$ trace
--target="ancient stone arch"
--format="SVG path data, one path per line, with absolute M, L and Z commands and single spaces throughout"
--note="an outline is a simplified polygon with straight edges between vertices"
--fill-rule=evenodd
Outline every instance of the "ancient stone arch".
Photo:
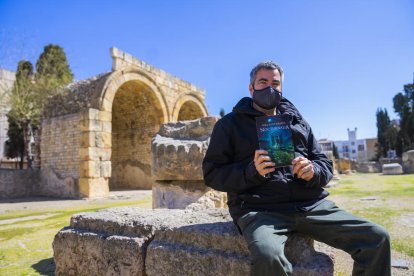
M 190 120 L 198 118 L 208 116 L 205 112 L 206 108 L 202 100 L 195 95 L 189 93 L 181 96 L 177 101 L 172 113 L 172 120 L 175 121 Z
M 102 74 L 86 80 L 82 80 L 69 85 L 65 96 L 58 96 L 50 100 L 45 110 L 42 125 L 40 149 L 40 167 L 42 174 L 41 194 L 65 197 L 103 197 L 108 195 L 109 189 L 124 189 L 151 188 L 153 181 L 151 174 L 151 140 L 158 130 L 160 125 L 170 121 L 194 119 L 206 116 L 208 112 L 204 104 L 204 91 L 193 85 L 145 63 L 118 49 L 111 48 L 112 72 Z

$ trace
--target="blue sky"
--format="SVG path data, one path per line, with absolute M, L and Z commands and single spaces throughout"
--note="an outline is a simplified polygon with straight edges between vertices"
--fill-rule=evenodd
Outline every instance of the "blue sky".
M 286 74 L 282 93 L 296 105 L 312 127 L 317 138 L 347 139 L 347 128 L 358 127 L 358 138 L 376 137 L 376 121 L 375 114 L 378 107 L 387 108 L 393 119 L 392 97 L 406 84 L 413 81 L 414 65 L 414 1 L 408 0 L 381 1 L 365 0 L 331 1 L 327 0 L 253 1 L 184 0 L 124 1 L 38 1 L 0 0 L 0 67 L 15 71 L 18 60 L 27 59 L 35 63 L 44 46 L 49 43 L 58 44 L 64 48 L 72 70 L 77 80 L 111 70 L 110 47 L 115 46 L 146 62 L 205 89 L 207 110 L 213 115 L 219 114 L 221 107 L 228 113 L 241 97 L 248 96 L 249 71 L 259 61 L 271 59 L 281 64 Z

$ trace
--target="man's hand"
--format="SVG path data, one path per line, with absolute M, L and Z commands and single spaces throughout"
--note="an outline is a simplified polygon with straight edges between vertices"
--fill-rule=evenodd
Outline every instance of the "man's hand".
M 293 169 L 293 174 L 297 174 L 297 177 L 303 179 L 307 181 L 309 181 L 313 178 L 315 171 L 314 172 L 314 167 L 311 161 L 306 158 L 302 156 L 298 157 L 297 157 L 292 161 Z
M 265 175 L 271 172 L 275 171 L 275 163 L 273 163 L 268 155 L 267 156 L 268 152 L 264 150 L 256 150 L 255 153 L 254 159 L 254 163 L 255 167 L 259 174 L 265 177 Z

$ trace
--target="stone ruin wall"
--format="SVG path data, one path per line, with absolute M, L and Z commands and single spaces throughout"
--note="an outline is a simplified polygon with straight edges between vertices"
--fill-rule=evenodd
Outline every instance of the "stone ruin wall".
M 80 159 L 79 153 L 80 145 L 80 127 L 79 129 L 80 113 L 46 119 L 42 121 L 41 157 L 42 163 L 42 173 L 48 181 L 45 185 L 41 185 L 39 193 L 49 195 L 59 195 L 64 197 L 77 195 L 77 186 L 80 173 L 79 171 Z M 53 180 L 61 179 L 57 182 L 66 182 L 66 184 L 60 185 L 60 189 L 55 190 L 57 183 L 53 184 Z
M 92 78 L 73 83 L 66 88 L 67 93 L 51 98 L 45 110 L 41 136 L 40 157 L 42 181 L 41 190 L 43 195 L 66 197 L 98 197 L 107 196 L 110 189 L 147 189 L 152 187 L 154 180 L 151 174 L 151 140 L 158 131 L 161 123 L 199 118 L 207 115 L 207 110 L 204 104 L 204 91 L 191 84 L 147 64 L 115 48 L 111 48 L 112 72 L 102 74 Z

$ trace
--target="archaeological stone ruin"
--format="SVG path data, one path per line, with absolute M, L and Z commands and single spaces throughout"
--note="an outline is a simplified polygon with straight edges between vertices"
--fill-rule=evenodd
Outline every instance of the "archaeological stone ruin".
M 36 166 L 40 167 L 42 183 L 37 192 L 41 195 L 61 197 L 107 197 L 110 189 L 150 189 L 155 181 L 151 174 L 151 140 L 163 123 L 194 119 L 204 117 L 208 114 L 204 102 L 205 92 L 193 85 L 145 63 L 118 49 L 111 48 L 112 71 L 89 79 L 76 82 L 68 86 L 62 96 L 57 96 L 51 99 L 45 110 L 41 128 L 40 155 Z
M 153 210 L 148 210 L 131 207 L 114 208 L 93 212 L 79 214 L 72 217 L 69 226 L 64 228 L 57 233 L 53 242 L 54 258 L 56 265 L 56 275 L 99 275 L 103 272 L 112 275 L 250 275 L 250 254 L 244 240 L 231 220 L 227 209 L 218 207 L 225 207 L 226 198 L 225 193 L 214 191 L 205 186 L 202 179 L 201 165 L 204 154 L 207 148 L 213 125 L 218 120 L 212 116 L 183 122 L 162 124 L 159 131 L 152 140 L 153 175 L 156 181 L 153 187 Z M 295 233 L 288 240 L 286 246 L 286 254 L 294 266 L 294 275 L 333 275 L 333 254 L 329 247 L 316 244 L 309 238 Z

